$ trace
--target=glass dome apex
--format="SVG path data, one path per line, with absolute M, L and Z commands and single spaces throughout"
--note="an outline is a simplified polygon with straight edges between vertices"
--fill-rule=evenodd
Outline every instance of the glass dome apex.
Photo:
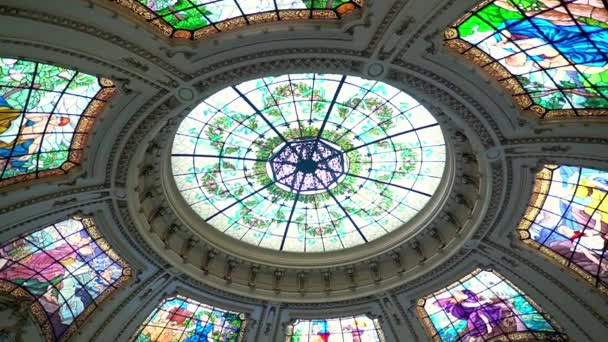
M 433 116 L 413 98 L 401 91 L 384 83 L 351 76 L 322 74 L 292 74 L 253 80 L 226 88 L 209 97 L 189 114 L 180 125 L 173 143 L 171 165 L 175 184 L 182 197 L 194 212 L 214 228 L 234 238 L 259 247 L 290 252 L 325 252 L 343 249 L 367 243 L 391 232 L 407 223 L 425 207 L 439 186 L 445 169 L 446 151 L 442 131 Z

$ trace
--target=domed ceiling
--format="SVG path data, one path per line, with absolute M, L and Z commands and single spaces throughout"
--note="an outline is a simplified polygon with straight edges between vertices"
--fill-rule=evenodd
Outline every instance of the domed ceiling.
M 608 5 L 603 0 L 485 0 L 371 1 L 353 0 L 271 1 L 217 0 L 57 0 L 50 2 L 26 0 L 0 5 L 3 33 L 0 60 L 0 341 L 248 341 L 441 341 L 604 341 L 608 323 L 604 313 L 608 300 L 608 142 L 606 116 L 608 108 Z

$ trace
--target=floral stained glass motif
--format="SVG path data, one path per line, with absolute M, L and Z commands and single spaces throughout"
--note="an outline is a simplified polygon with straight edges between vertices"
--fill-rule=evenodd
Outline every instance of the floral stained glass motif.
M 247 243 L 270 249 L 295 252 L 321 252 L 343 249 L 371 241 L 404 225 L 426 205 L 439 185 L 444 171 L 446 153 L 442 131 L 433 116 L 412 97 L 384 83 L 343 75 L 298 74 L 252 80 L 223 90 L 210 97 L 192 111 L 180 126 L 173 143 L 172 165 L 175 182 L 182 196 L 195 212 L 212 226 L 230 236 Z
M 286 342 L 314 342 L 319 341 L 334 342 L 384 342 L 385 340 L 378 321 L 370 318 L 362 314 L 361 316 L 319 320 L 299 320 L 288 327 L 287 332 Z
M 115 87 L 111 81 L 57 66 L 16 59 L 0 58 L 0 187 L 27 180 L 65 173 L 80 163 L 87 136 L 95 119 L 115 92 Z
M 446 31 L 446 46 L 462 54 L 496 78 L 504 87 L 512 93 L 515 101 L 523 109 L 529 109 L 546 118 L 597 115 L 608 115 L 608 11 L 605 0 L 485 0 L 464 16 L 451 28 Z
M 47 341 L 66 341 L 79 328 L 90 314 L 110 295 L 118 288 L 122 287 L 130 277 L 131 269 L 111 248 L 98 231 L 92 219 L 84 217 L 75 217 L 41 229 L 13 240 L 0 247 L 0 292 L 8 293 L 18 298 L 33 298 L 32 311 L 41 327 Z
M 322 19 L 337 19 L 361 8 L 365 0 L 211 0 L 111 0 L 131 9 L 145 20 L 160 29 L 162 33 L 173 38 L 188 39 L 197 39 L 209 36 L 219 32 L 227 31 L 253 24 L 287 20 Z
M 519 237 L 528 245 L 538 250 L 561 266 L 569 268 L 608 295 L 608 172 L 593 169 L 562 165 L 560 166 L 546 166 L 537 174 L 534 192 L 526 213 L 518 229 Z
M 543 340 L 560 341 L 568 341 L 567 336 L 563 334 L 553 321 L 528 297 L 511 283 L 495 272 L 487 270 L 478 270 L 449 286 L 418 301 L 417 314 L 422 321 L 425 329 L 433 341 L 440 342 L 460 341 L 465 342 L 490 341 L 539 341 Z
M 165 299 L 149 316 L 135 335 L 132 340 L 138 342 L 193 342 L 206 341 L 239 342 L 244 340 L 247 322 L 244 314 L 228 311 L 207 305 L 185 297 L 178 296 Z

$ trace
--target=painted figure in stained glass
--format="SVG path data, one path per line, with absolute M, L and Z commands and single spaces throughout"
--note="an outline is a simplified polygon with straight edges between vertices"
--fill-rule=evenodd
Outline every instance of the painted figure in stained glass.
M 519 228 L 520 236 L 525 242 L 546 252 L 545 247 L 554 252 L 551 256 L 563 261 L 568 267 L 583 271 L 588 274 L 587 279 L 596 286 L 606 286 L 608 282 L 608 173 L 598 170 L 562 165 L 564 166 L 547 166 L 538 175 L 534 194 L 527 213 Z
M 242 341 L 246 327 L 245 315 L 209 306 L 182 296 L 165 299 L 146 320 L 132 340 L 139 342 L 196 342 L 202 341 L 209 342 L 238 342 Z
M 101 295 L 108 295 L 129 278 L 130 268 L 109 247 L 96 230 L 90 218 L 74 218 L 50 226 L 10 242 L 0 248 L 0 290 L 14 293 L 23 289 L 28 295 L 34 298 L 45 314 L 37 318 L 44 327 L 51 330 L 46 332 L 48 340 L 63 340 L 69 337 L 68 329 L 73 329 L 74 322 L 87 310 L 96 306 Z
M 561 334 L 552 321 L 528 298 L 511 284 L 494 272 L 478 270 L 445 289 L 439 291 L 420 300 L 417 311 L 418 315 L 423 321 L 427 332 L 432 336 L 433 340 L 445 342 L 452 341 L 477 342 L 486 341 L 496 338 L 514 337 L 530 339 L 550 339 L 556 341 L 567 341 L 565 335 Z
M 361 7 L 364 0 L 261 0 L 255 1 L 231 0 L 198 1 L 190 0 L 115 0 L 120 4 L 130 8 L 150 22 L 158 27 L 167 35 L 178 38 L 195 39 L 218 32 L 232 29 L 258 22 L 266 22 L 280 20 L 319 18 L 338 18 L 351 12 Z
M 103 109 L 103 103 L 114 93 L 114 88 L 109 81 L 56 66 L 20 60 L 0 58 L 0 186 L 47 175 L 64 173 L 80 162 L 83 146 L 94 117 Z
M 286 342 L 325 342 L 340 341 L 363 342 L 384 342 L 384 337 L 377 320 L 370 319 L 366 316 L 362 315 L 363 316 L 338 318 L 322 320 L 299 320 L 288 327 Z
M 418 213 L 430 199 L 440 183 L 445 163 L 445 147 L 442 132 L 433 116 L 410 96 L 386 84 L 343 75 L 303 74 L 264 78 L 250 81 L 220 91 L 195 108 L 180 126 L 173 144 L 173 171 L 176 184 L 183 197 L 196 213 L 217 229 L 239 240 L 262 247 L 295 252 L 320 252 L 347 248 L 373 240 L 400 227 Z
M 526 109 L 533 109 L 543 116 L 549 114 L 553 116 L 589 113 L 594 114 L 608 113 L 608 18 L 608 12 L 603 1 L 507 0 L 486 1 L 486 3 L 460 20 L 454 28 L 446 31 L 447 45 L 472 58 L 477 63 L 494 72 L 496 77 L 513 92 L 517 101 Z M 494 65 L 495 61 L 504 67 L 505 72 Z M 484 52 L 480 55 L 473 53 L 476 49 Z

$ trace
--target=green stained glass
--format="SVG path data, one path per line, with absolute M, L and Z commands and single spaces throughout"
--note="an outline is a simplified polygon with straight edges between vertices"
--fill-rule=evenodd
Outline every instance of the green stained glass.
M 242 0 L 112 0 L 129 8 L 162 31 L 166 35 L 176 38 L 189 39 L 197 39 L 215 33 L 225 31 L 252 24 L 283 20 L 320 19 L 338 19 L 362 7 L 364 0 L 260 0 L 256 1 Z
M 0 187 L 31 179 L 66 173 L 71 168 L 80 163 L 87 136 L 97 115 L 101 112 L 116 89 L 111 81 L 58 66 L 16 59 L 0 58 Z
M 175 182 L 184 199 L 199 216 L 215 228 L 234 238 L 253 245 L 276 250 L 296 252 L 320 252 L 344 249 L 365 243 L 391 232 L 404 225 L 426 206 L 439 185 L 445 168 L 446 152 L 442 131 L 433 116 L 412 97 L 384 83 L 342 75 L 298 74 L 252 80 L 223 90 L 208 98 L 190 113 L 180 126 L 173 142 L 172 165 Z
M 523 109 L 535 111 L 540 117 L 552 118 L 574 116 L 608 115 L 608 11 L 605 1 L 510 0 L 485 1 L 461 18 L 456 25 L 446 31 L 446 45 L 464 55 L 487 71 L 512 93 L 515 101 Z

